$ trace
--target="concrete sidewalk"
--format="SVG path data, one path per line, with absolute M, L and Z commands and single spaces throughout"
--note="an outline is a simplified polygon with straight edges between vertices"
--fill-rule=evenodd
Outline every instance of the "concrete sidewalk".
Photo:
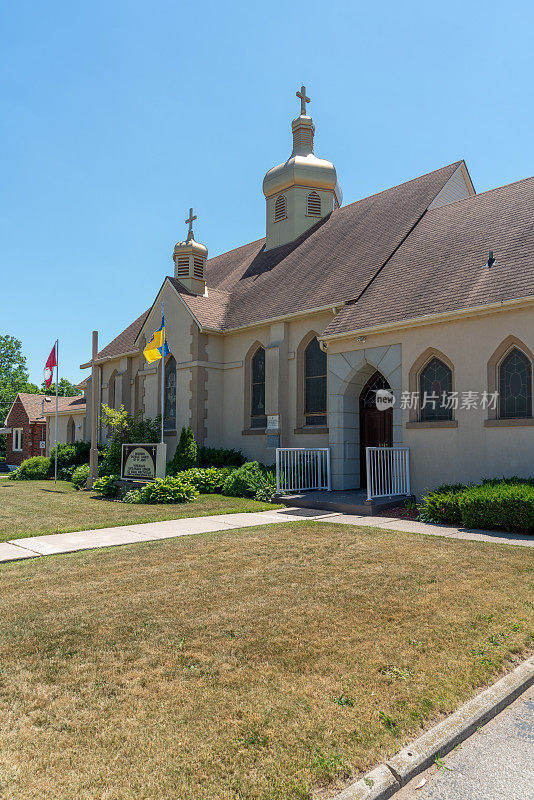
M 20 538 L 0 544 L 0 562 L 32 558 L 48 555 L 115 546 L 140 542 L 262 525 L 309 520 L 323 520 L 335 523 L 366 527 L 376 527 L 386 530 L 399 531 L 467 540 L 482 541 L 530 547 L 534 547 L 534 536 L 526 534 L 479 531 L 433 525 L 395 518 L 348 515 L 302 508 L 285 508 L 262 512 L 228 514 L 189 518 L 75 532 Z

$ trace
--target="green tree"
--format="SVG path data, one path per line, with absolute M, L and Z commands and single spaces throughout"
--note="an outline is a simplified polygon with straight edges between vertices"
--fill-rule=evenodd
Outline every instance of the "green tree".
M 190 469 L 197 465 L 198 457 L 198 447 L 192 430 L 190 425 L 187 429 L 183 426 L 178 445 L 172 460 L 167 464 L 167 474 L 175 476 L 178 472 Z
M 26 367 L 26 360 L 22 353 L 22 346 L 21 341 L 8 334 L 0 336 L 0 425 L 3 425 L 8 412 L 18 392 L 27 391 L 28 383 L 28 373 Z M 0 435 L 0 449 L 5 449 L 6 443 L 6 435 Z
M 131 416 L 125 409 L 123 405 L 117 410 L 111 408 L 105 404 L 101 405 L 101 421 L 103 426 L 108 426 L 110 434 L 109 441 L 109 448 L 99 467 L 99 475 L 120 474 L 122 443 L 156 443 L 160 441 L 161 414 L 154 419 L 141 419 L 141 412 Z
M 61 378 L 59 382 L 58 391 L 59 396 L 63 396 L 67 397 L 76 396 L 82 393 L 70 381 L 65 378 Z M 56 391 L 56 387 L 55 383 L 51 383 L 50 387 L 46 387 L 44 380 L 40 389 L 37 389 L 37 393 L 50 396 L 51 395 L 55 395 Z

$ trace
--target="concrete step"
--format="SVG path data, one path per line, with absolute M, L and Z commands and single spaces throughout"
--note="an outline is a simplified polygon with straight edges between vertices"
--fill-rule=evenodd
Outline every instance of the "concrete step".
M 365 491 L 316 491 L 277 496 L 277 501 L 287 506 L 323 510 L 328 512 L 369 516 L 373 516 L 382 511 L 401 506 L 410 498 L 406 495 L 398 495 L 385 498 L 377 498 L 368 502 Z

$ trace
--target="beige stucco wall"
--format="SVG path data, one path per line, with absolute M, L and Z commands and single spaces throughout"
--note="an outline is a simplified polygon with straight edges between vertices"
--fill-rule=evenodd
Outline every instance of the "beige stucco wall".
M 329 385 L 329 432 L 300 434 L 297 410 L 298 380 L 297 350 L 310 331 L 322 333 L 333 316 L 331 310 L 222 335 L 208 331 L 200 336 L 190 313 L 171 287 L 164 290 L 167 341 L 177 363 L 177 434 L 166 435 L 169 459 L 173 455 L 181 427 L 196 423 L 207 446 L 240 448 L 248 458 L 272 464 L 276 452 L 267 446 L 265 431 L 246 432 L 248 413 L 245 380 L 247 354 L 258 341 L 266 348 L 266 413 L 280 415 L 280 446 L 331 447 L 334 468 L 345 473 L 344 483 L 333 488 L 351 488 L 359 483 L 358 447 L 358 393 L 375 367 L 385 373 L 398 396 L 394 414 L 394 442 L 410 446 L 412 486 L 417 495 L 443 482 L 477 481 L 484 477 L 507 475 L 534 475 L 534 426 L 485 427 L 488 410 L 456 410 L 457 428 L 409 428 L 409 411 L 400 409 L 400 391 L 409 389 L 409 371 L 416 360 L 430 347 L 442 352 L 454 365 L 454 389 L 481 393 L 488 389 L 488 361 L 504 339 L 513 334 L 534 352 L 534 309 L 524 308 L 379 333 L 366 333 L 366 341 L 358 344 L 356 335 L 328 341 Z M 101 400 L 109 403 L 111 381 L 115 387 L 115 408 L 122 402 L 130 412 L 134 410 L 136 390 L 141 386 L 142 407 L 145 418 L 160 414 L 160 362 L 149 366 L 139 355 L 114 359 L 101 365 Z M 148 340 L 161 321 L 160 298 L 145 326 Z M 339 357 L 346 365 L 340 378 Z
M 333 316 L 331 311 L 296 318 L 286 322 L 254 327 L 222 336 L 210 335 L 208 346 L 209 361 L 223 363 L 225 368 L 208 369 L 208 445 L 225 447 L 239 447 L 249 457 L 268 463 L 274 462 L 275 450 L 267 447 L 265 431 L 245 434 L 245 359 L 251 347 L 258 341 L 266 348 L 266 397 L 267 413 L 279 413 L 281 418 L 280 445 L 288 447 L 323 447 L 328 445 L 328 434 L 296 434 L 297 422 L 297 349 L 303 338 L 311 331 L 322 332 Z
M 85 412 L 76 414 L 58 414 L 58 443 L 67 443 L 67 431 L 70 418 L 74 420 L 75 441 L 82 441 L 86 439 L 85 422 Z M 50 455 L 50 451 L 54 447 L 55 441 L 55 416 L 47 415 L 46 440 L 46 455 Z
M 489 412 L 479 407 L 475 410 L 459 409 L 454 413 L 459 425 L 455 428 L 436 428 L 410 429 L 405 426 L 409 421 L 409 410 L 402 410 L 402 442 L 410 447 L 412 486 L 417 495 L 441 483 L 476 481 L 486 477 L 521 475 L 534 476 L 534 427 L 509 424 L 504 427 L 484 427 Z M 365 343 L 358 343 L 355 336 L 328 342 L 328 354 L 356 352 L 363 349 L 400 345 L 402 356 L 402 390 L 409 391 L 409 371 L 416 359 L 429 347 L 437 348 L 453 362 L 455 389 L 459 392 L 472 391 L 481 393 L 488 388 L 488 362 L 495 350 L 510 335 L 514 335 L 534 352 L 534 308 L 525 308 L 380 334 L 367 334 Z

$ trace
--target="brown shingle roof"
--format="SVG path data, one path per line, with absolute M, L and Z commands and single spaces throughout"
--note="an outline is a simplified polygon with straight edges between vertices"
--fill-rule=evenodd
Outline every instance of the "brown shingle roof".
M 44 400 L 46 414 L 49 408 L 53 409 L 48 413 L 55 413 L 55 397 L 38 394 L 22 393 L 18 393 L 12 408 L 15 404 L 17 399 L 19 399 L 28 417 L 30 423 L 39 422 L 45 422 L 45 418 L 43 415 L 43 402 Z M 58 398 L 58 410 L 68 410 L 71 406 L 74 413 L 75 410 L 85 410 L 86 398 L 81 396 L 69 397 L 62 396 Z M 6 419 L 6 424 L 10 425 L 11 408 Z
M 209 260 L 206 266 L 208 297 L 197 297 L 181 289 L 181 295 L 202 326 L 226 330 L 293 313 L 326 306 L 332 303 L 355 298 L 362 292 L 378 270 L 412 228 L 461 162 L 457 162 L 337 210 L 293 242 L 268 251 L 264 250 L 264 239 L 253 242 Z
M 86 398 L 83 396 L 75 396 L 71 397 L 58 397 L 58 412 L 61 413 L 65 412 L 78 413 L 86 411 Z M 45 415 L 55 414 L 55 396 L 50 396 L 46 399 L 52 401 L 45 404 Z
M 98 359 L 110 357 L 116 357 L 131 352 L 136 349 L 135 345 L 135 341 L 148 315 L 150 309 L 148 309 L 133 322 L 98 353 Z
M 208 297 L 195 296 L 173 277 L 168 278 L 202 327 L 223 331 L 296 312 L 310 310 L 357 297 L 415 224 L 457 168 L 461 161 L 447 166 L 337 210 L 293 242 L 268 251 L 264 251 L 265 239 L 254 241 L 209 260 L 206 265 Z M 115 357 L 136 349 L 135 342 L 151 309 L 148 309 L 99 353 L 98 358 Z
M 429 211 L 356 303 L 346 305 L 327 327 L 325 335 L 347 332 L 383 324 L 534 295 L 534 177 L 532 177 Z M 491 268 L 484 267 L 490 250 L 494 251 L 495 263 Z

